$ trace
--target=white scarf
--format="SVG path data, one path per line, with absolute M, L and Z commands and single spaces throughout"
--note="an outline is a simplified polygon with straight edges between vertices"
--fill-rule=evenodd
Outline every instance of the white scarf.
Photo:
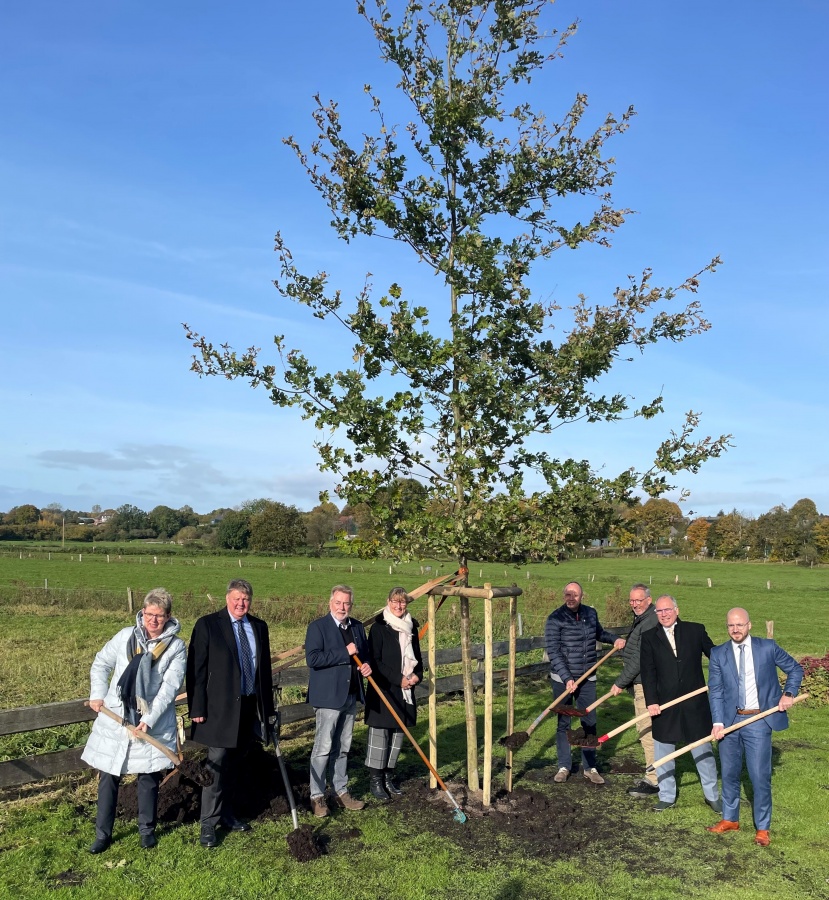
M 402 617 L 397 617 L 386 607 L 383 611 L 383 619 L 394 631 L 398 632 L 401 654 L 401 674 L 406 677 L 412 674 L 417 664 L 412 647 L 413 620 L 408 612 Z M 403 696 L 406 703 L 413 705 L 414 699 L 411 687 L 402 690 Z

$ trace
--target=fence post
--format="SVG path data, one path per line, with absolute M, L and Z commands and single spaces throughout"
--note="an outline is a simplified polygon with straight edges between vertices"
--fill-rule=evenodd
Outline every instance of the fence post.
M 128 609 L 129 613 L 133 613 L 134 609 L 133 600 L 133 589 L 129 587 L 127 589 L 127 595 Z

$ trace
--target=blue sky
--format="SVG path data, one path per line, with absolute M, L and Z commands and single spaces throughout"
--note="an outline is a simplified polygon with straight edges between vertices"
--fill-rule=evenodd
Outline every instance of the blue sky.
M 267 347 L 276 333 L 326 359 L 349 358 L 342 336 L 281 299 L 270 282 L 278 273 L 272 235 L 280 229 L 301 269 L 325 268 L 348 295 L 372 272 L 379 290 L 394 279 L 412 291 L 435 292 L 427 273 L 383 240 L 340 244 L 329 229 L 326 210 L 281 138 L 291 133 L 308 143 L 313 93 L 339 100 L 343 119 L 357 128 L 371 125 L 362 85 L 369 82 L 393 100 L 393 72 L 384 69 L 370 34 L 348 0 L 305 3 L 38 1 L 5 5 L 0 13 L 0 350 L 5 361 L 0 397 L 7 437 L 0 446 L 0 511 L 22 503 L 58 503 L 73 508 L 191 504 L 200 513 L 264 495 L 309 509 L 333 482 L 316 471 L 313 428 L 240 383 L 199 379 L 189 371 L 191 352 L 180 324 L 185 321 L 215 342 Z M 827 44 L 829 7 L 823 0 L 710 2 L 561 0 L 549 11 L 552 25 L 582 19 L 567 54 L 534 83 L 533 102 L 555 117 L 568 108 L 576 91 L 588 93 L 593 124 L 633 103 L 638 113 L 629 132 L 616 140 L 616 203 L 637 210 L 606 250 L 591 248 L 557 257 L 536 271 L 539 290 L 566 306 L 582 291 L 598 304 L 631 274 L 651 265 L 656 283 L 679 283 L 719 253 L 726 264 L 702 283 L 701 300 L 714 329 L 681 345 L 656 348 L 612 379 L 642 401 L 664 389 L 668 414 L 653 422 L 557 431 L 553 452 L 588 458 L 611 473 L 629 465 L 647 466 L 654 446 L 689 408 L 703 412 L 702 433 L 734 433 L 735 448 L 680 483 L 692 492 L 685 509 L 709 515 L 732 507 L 752 515 L 808 495 L 829 514 L 829 463 L 827 185 Z

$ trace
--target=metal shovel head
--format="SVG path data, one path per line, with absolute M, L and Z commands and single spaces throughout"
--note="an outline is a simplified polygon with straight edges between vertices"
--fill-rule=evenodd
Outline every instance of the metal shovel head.
M 462 824 L 467 821 L 467 817 L 459 807 L 454 810 L 454 818 L 457 823 Z

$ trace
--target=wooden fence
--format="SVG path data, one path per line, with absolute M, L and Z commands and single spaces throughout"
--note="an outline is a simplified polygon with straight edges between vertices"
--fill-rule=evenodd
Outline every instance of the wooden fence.
M 96 714 L 85 705 L 85 699 L 68 701 L 0 711 L 0 736 L 32 731 L 94 720 Z M 86 764 L 79 759 L 84 747 L 75 748 L 0 762 L 0 788 L 16 787 L 55 776 L 84 769 Z M 274 677 L 274 687 L 308 687 L 308 668 L 299 666 L 276 673 Z M 315 717 L 313 707 L 306 703 L 279 706 L 283 725 Z M 442 694 L 455 693 L 463 690 L 463 677 L 461 674 L 436 678 L 436 692 Z M 454 647 L 437 651 L 436 664 L 441 666 L 461 662 L 461 647 Z M 544 647 L 544 637 L 530 637 L 516 640 L 516 649 L 519 654 Z M 548 671 L 549 663 L 543 662 L 524 666 L 516 670 L 516 675 L 535 675 Z M 509 648 L 507 640 L 493 643 L 493 656 L 498 657 L 508 656 Z M 471 657 L 480 661 L 484 658 L 484 644 L 473 644 Z M 428 684 L 422 683 L 415 688 L 417 696 L 422 697 L 428 696 Z M 484 682 L 484 672 L 473 672 L 473 685 L 482 686 Z M 506 679 L 506 670 L 494 672 L 494 679 L 500 681 Z M 190 741 L 190 746 L 201 746 Z

